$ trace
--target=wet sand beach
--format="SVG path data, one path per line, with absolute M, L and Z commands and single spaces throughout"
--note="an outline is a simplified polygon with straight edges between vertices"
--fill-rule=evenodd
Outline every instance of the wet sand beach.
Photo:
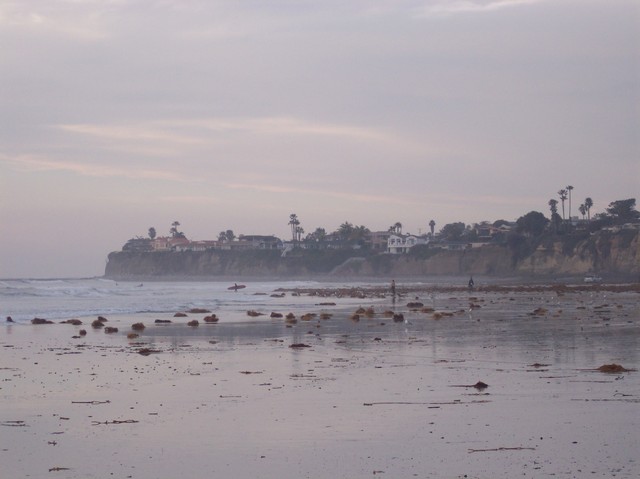
M 318 288 L 267 290 L 255 314 L 220 312 L 218 322 L 204 322 L 213 312 L 174 317 L 173 313 L 108 316 L 102 327 L 91 327 L 96 317 L 79 318 L 83 324 L 2 324 L 0 339 L 0 460 L 3 478 L 189 478 L 218 477 L 275 478 L 423 478 L 604 477 L 635 478 L 640 476 L 640 290 L 637 286 L 494 286 L 483 288 L 429 288 L 399 285 L 395 302 L 385 287 L 328 289 Z M 146 325 L 135 338 L 127 338 L 136 322 Z M 117 333 L 105 334 L 105 327 L 118 328 Z M 294 318 L 285 319 L 295 304 Z

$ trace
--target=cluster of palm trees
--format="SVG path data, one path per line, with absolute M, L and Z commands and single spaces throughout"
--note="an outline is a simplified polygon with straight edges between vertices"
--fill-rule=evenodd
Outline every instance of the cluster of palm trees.
M 568 201 L 569 224 L 570 226 L 571 212 L 571 194 L 574 187 L 569 185 L 557 192 L 560 199 L 562 210 L 562 215 L 561 219 L 563 224 L 567 224 L 565 214 L 565 201 Z M 551 211 L 552 222 L 557 232 L 557 224 L 559 219 L 558 208 L 558 200 L 551 198 L 548 203 Z M 588 196 L 578 209 L 584 218 L 585 214 L 588 216 L 588 220 L 590 221 L 590 210 L 593 205 L 593 200 Z
M 347 221 L 339 226 L 335 233 L 342 241 L 362 241 L 370 231 L 365 225 L 356 226 Z M 300 221 L 296 213 L 290 214 L 288 224 L 291 229 L 291 235 L 293 243 L 301 242 L 305 231 L 300 225 Z M 318 227 L 311 233 L 307 235 L 306 239 L 316 241 L 324 241 L 328 235 L 324 228 Z M 395 223 L 399 225 L 401 229 L 400 223 Z

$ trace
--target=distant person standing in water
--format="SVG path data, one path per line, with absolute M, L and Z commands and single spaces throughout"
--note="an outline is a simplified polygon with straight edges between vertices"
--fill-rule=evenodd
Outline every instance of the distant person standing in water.
M 391 293 L 394 298 L 395 298 L 396 294 L 396 287 L 395 280 L 392 280 L 391 285 Z
M 468 283 L 468 286 L 470 290 L 474 288 L 474 281 L 472 277 L 470 277 L 470 279 Z

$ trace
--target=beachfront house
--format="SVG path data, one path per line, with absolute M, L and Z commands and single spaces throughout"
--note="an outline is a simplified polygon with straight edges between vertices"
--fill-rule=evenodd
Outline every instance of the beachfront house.
M 430 239 L 427 235 L 416 236 L 411 234 L 405 235 L 393 233 L 388 237 L 387 244 L 387 252 L 391 254 L 405 254 L 409 252 L 412 247 L 421 244 L 428 244 Z

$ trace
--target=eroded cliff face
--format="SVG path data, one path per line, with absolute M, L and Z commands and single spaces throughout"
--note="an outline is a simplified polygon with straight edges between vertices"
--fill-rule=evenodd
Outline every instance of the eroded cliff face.
M 618 234 L 599 234 L 578 242 L 573 248 L 565 242 L 558 241 L 539 247 L 534 253 L 518 262 L 515 268 L 516 274 L 549 275 L 561 274 L 576 275 L 594 273 L 634 276 L 640 274 L 640 235 L 634 231 L 625 231 Z
M 426 259 L 407 255 L 381 255 L 361 257 L 355 251 L 308 251 L 282 258 L 279 251 L 251 251 L 161 252 L 147 253 L 113 252 L 109 256 L 104 276 L 115 279 L 140 279 L 235 278 L 298 278 L 321 277 L 331 278 L 457 276 L 471 275 L 484 276 L 538 276 L 600 274 L 634 277 L 640 276 L 640 244 L 638 231 L 625 231 L 619 234 L 600 234 L 579 240 L 549 241 L 521 258 L 510 247 L 493 245 L 462 251 L 433 251 Z

